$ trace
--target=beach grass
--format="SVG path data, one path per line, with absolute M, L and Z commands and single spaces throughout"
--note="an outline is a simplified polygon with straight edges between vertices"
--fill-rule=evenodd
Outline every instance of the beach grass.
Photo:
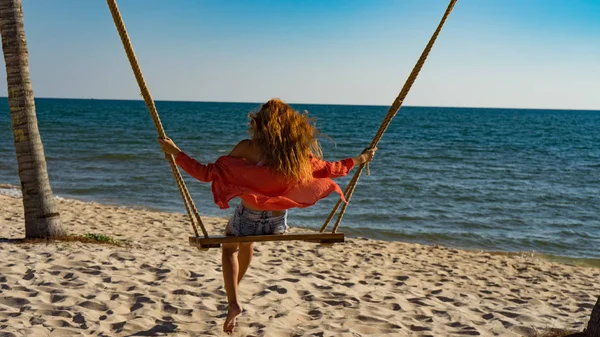
M 65 235 L 65 236 L 48 239 L 42 238 L 31 239 L 21 238 L 0 238 L 0 242 L 5 242 L 19 244 L 49 244 L 57 242 L 77 242 L 89 244 L 106 244 L 110 245 L 119 246 L 119 247 L 128 245 L 127 241 L 121 240 L 117 240 L 107 235 L 101 234 L 89 233 L 81 235 Z

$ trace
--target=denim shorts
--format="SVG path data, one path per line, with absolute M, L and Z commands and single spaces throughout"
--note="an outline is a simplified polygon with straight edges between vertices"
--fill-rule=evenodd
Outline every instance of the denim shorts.
M 236 236 L 266 235 L 275 234 L 283 234 L 288 232 L 289 228 L 287 225 L 287 210 L 281 211 L 274 215 L 272 211 L 258 211 L 249 209 L 240 204 L 236 208 L 232 217 L 228 222 L 225 231 L 225 235 Z

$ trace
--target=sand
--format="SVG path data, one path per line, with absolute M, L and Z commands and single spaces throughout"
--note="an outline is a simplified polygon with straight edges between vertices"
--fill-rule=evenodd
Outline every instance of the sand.
M 525 254 L 519 255 L 500 254 L 407 243 L 352 238 L 331 248 L 303 242 L 262 243 L 255 246 L 255 257 L 246 278 L 242 281 L 240 294 L 245 311 L 238 321 L 234 336 L 533 336 L 538 332 L 553 328 L 583 329 L 600 290 L 600 269 L 555 263 Z M 202 252 L 187 244 L 191 230 L 185 215 L 165 213 L 60 199 L 58 203 L 64 226 L 72 234 L 98 233 L 128 242 L 125 247 L 78 243 L 26 244 L 0 243 L 0 336 L 219 336 L 226 311 L 226 300 L 221 278 L 220 251 L 216 249 Z M 22 202 L 18 196 L 0 195 L 0 238 L 24 238 Z M 220 233 L 226 219 L 204 218 L 210 233 Z

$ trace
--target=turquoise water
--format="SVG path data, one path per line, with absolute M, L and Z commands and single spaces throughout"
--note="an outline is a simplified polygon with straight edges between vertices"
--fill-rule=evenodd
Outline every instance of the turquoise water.
M 532 251 L 550 255 L 596 259 L 600 256 L 600 111 L 579 111 L 406 107 L 399 113 L 383 138 L 369 176 L 362 176 L 342 225 L 343 231 L 355 236 L 443 245 L 462 248 L 508 251 Z M 169 167 L 156 143 L 156 132 L 143 101 L 36 99 L 37 112 L 53 190 L 57 196 L 185 213 L 184 208 Z M 247 113 L 260 106 L 255 103 L 156 102 L 167 133 L 181 148 L 200 161 L 207 162 L 227 153 L 240 140 L 246 137 Z M 323 139 L 322 144 L 326 159 L 335 160 L 356 155 L 369 144 L 388 107 L 293 104 L 296 109 L 308 111 L 317 118 L 317 124 L 331 140 Z M 0 183 L 18 184 L 7 99 L 0 99 Z M 337 199 L 332 196 L 312 208 L 291 210 L 290 225 L 318 228 Z M 196 181 L 183 173 L 201 215 L 228 216 L 231 210 L 220 210 L 213 204 L 209 186 Z M 342 188 L 350 178 L 338 179 Z

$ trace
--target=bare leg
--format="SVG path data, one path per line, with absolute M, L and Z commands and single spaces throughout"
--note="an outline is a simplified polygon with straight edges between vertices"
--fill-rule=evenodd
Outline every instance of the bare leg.
M 239 265 L 239 271 L 237 280 L 238 286 L 248 269 L 252 259 L 253 255 L 253 245 L 252 241 L 247 243 L 240 243 L 239 248 L 238 257 L 237 257 Z
M 238 291 L 238 283 L 237 283 L 239 272 L 239 267 L 237 255 L 238 243 L 222 244 L 222 263 L 224 284 L 227 295 L 228 305 L 228 313 L 223 328 L 224 332 L 230 334 L 232 333 L 236 323 L 236 318 L 242 313 L 242 308 L 239 302 Z

